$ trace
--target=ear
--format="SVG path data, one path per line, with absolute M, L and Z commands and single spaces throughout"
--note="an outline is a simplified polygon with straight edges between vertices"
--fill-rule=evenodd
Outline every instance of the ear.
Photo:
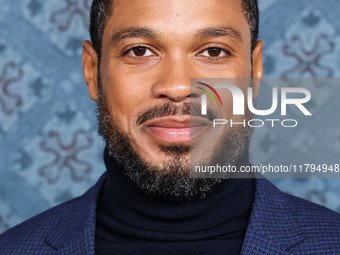
M 256 45 L 252 53 L 253 73 L 253 84 L 254 88 L 253 95 L 254 98 L 258 98 L 257 97 L 259 93 L 260 85 L 263 75 L 263 64 L 262 60 L 263 54 L 263 46 L 264 44 L 262 40 L 258 40 Z
M 84 41 L 83 46 L 82 62 L 83 66 L 83 73 L 85 81 L 88 87 L 88 89 L 89 95 L 92 100 L 97 101 L 98 97 L 98 86 L 97 82 L 98 66 L 98 57 L 96 52 L 92 45 L 89 41 Z

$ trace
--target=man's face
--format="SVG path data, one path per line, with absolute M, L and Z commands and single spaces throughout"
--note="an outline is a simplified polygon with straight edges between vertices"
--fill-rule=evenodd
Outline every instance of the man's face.
M 190 101 L 190 78 L 242 78 L 251 77 L 252 67 L 251 39 L 249 25 L 246 21 L 240 0 L 161 0 L 157 1 L 149 0 L 115 0 L 112 14 L 105 28 L 102 43 L 101 63 L 96 62 L 96 56 L 89 43 L 84 44 L 84 75 L 89 88 L 91 99 L 98 100 L 97 76 L 101 82 L 101 95 L 107 111 L 111 118 L 111 125 L 127 138 L 131 147 L 141 159 L 160 169 L 174 158 L 174 154 L 169 152 L 170 148 L 182 149 L 190 146 L 190 117 L 186 107 Z M 253 52 L 253 73 L 256 79 L 262 77 L 262 43 Z M 183 150 L 181 157 L 176 159 L 188 163 L 189 155 L 188 150 Z M 199 136 L 206 132 L 203 126 L 199 126 L 195 128 L 195 134 Z M 98 76 L 96 69 L 100 63 L 100 72 Z M 224 106 L 231 108 L 231 100 Z M 245 91 L 246 87 L 240 88 Z

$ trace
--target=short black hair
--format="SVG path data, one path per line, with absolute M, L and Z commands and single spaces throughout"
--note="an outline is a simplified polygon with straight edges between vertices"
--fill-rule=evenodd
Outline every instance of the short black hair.
M 255 47 L 258 39 L 259 29 L 259 15 L 258 0 L 242 0 L 242 5 L 245 16 L 250 28 L 251 38 L 251 49 L 253 50 Z
M 101 57 L 102 39 L 105 27 L 107 23 L 113 12 L 113 0 L 93 0 L 91 8 L 90 17 L 90 35 L 93 47 L 97 53 L 99 60 Z M 242 0 L 242 6 L 245 16 L 250 28 L 251 38 L 251 49 L 254 49 L 258 38 L 259 28 L 259 17 L 258 0 Z
M 107 23 L 113 12 L 113 0 L 93 0 L 90 13 L 90 25 L 89 29 L 90 33 L 91 41 L 94 48 L 97 53 L 98 58 L 100 61 L 101 56 L 102 40 L 104 32 L 105 27 Z

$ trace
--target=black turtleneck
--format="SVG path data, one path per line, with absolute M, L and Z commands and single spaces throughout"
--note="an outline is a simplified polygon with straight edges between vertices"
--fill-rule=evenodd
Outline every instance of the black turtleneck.
M 215 186 L 213 190 L 203 198 L 199 197 L 182 200 L 176 200 L 149 196 L 135 186 L 123 170 L 105 150 L 104 159 L 108 174 L 108 177 L 101 192 L 98 203 L 96 229 L 96 255 L 121 254 L 239 254 L 241 249 L 253 200 L 254 184 L 253 179 L 232 179 L 224 180 Z M 243 158 L 242 165 L 246 163 L 248 158 Z

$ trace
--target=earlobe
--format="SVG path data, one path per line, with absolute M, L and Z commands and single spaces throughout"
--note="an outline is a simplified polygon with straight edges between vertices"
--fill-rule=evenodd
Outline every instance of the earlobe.
M 97 101 L 98 97 L 97 75 L 98 69 L 98 57 L 96 52 L 92 45 L 89 41 L 84 41 L 83 46 L 83 53 L 82 57 L 83 71 L 84 78 L 88 88 L 89 95 L 92 100 Z
M 263 54 L 263 46 L 264 44 L 262 40 L 259 40 L 256 45 L 254 49 L 252 54 L 253 68 L 253 84 L 254 88 L 253 95 L 254 98 L 258 98 L 257 97 L 259 93 L 260 85 L 263 75 L 263 64 L 262 60 Z

